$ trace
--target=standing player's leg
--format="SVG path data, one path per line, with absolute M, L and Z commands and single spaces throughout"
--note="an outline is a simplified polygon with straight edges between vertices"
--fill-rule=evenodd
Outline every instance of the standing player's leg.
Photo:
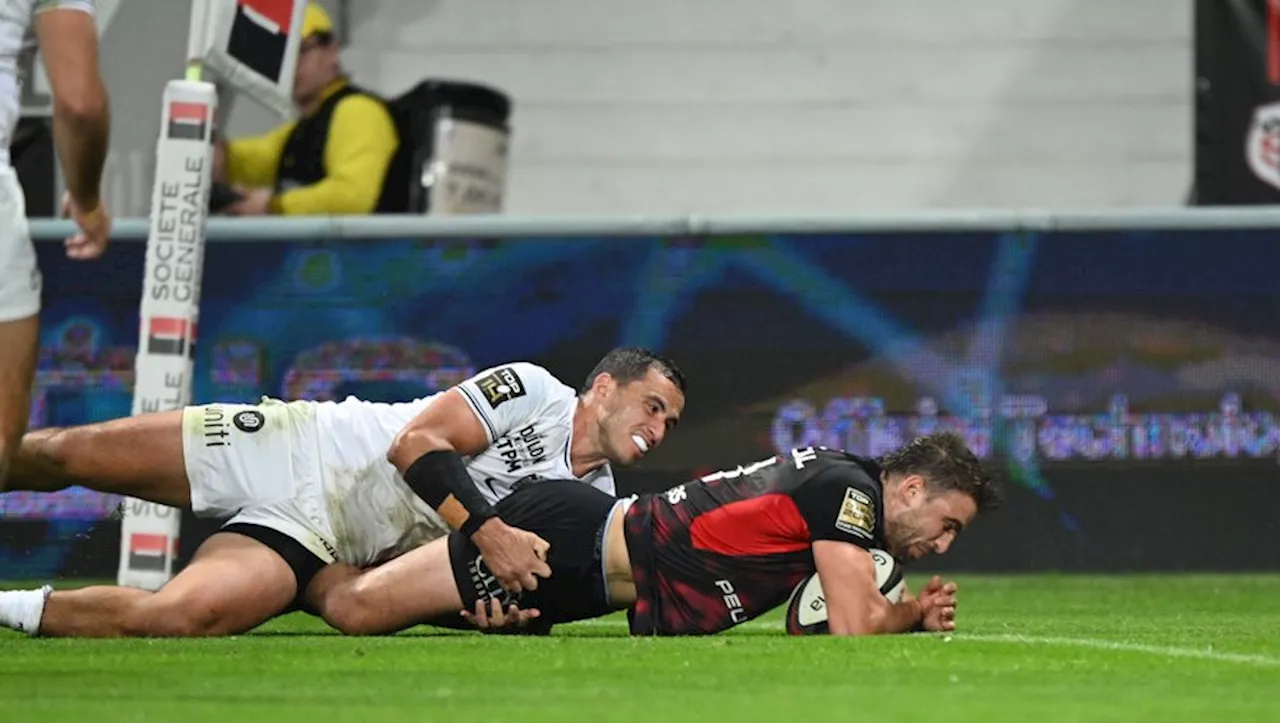
M 34 247 L 30 239 L 22 190 L 11 167 L 0 165 L 0 490 L 2 490 L 20 439 L 26 430 L 30 413 L 30 401 L 38 353 L 42 284 Z
M 81 233 L 68 240 L 68 256 L 84 260 L 98 256 L 106 245 L 109 226 L 108 214 L 99 207 L 101 171 L 107 152 L 109 113 L 104 87 L 99 76 L 97 35 L 92 16 L 76 8 L 53 6 L 30 17 L 6 17 L 6 24 L 21 33 L 29 21 L 38 41 L 53 96 L 53 131 L 54 143 Z M 38 343 L 42 282 L 29 232 L 25 195 L 6 148 L 0 167 L 0 446 L 0 488 L 2 492 L 15 448 L 27 425 Z M 5 116 L 18 104 L 14 83 L 5 83 Z M 6 15 L 24 12 L 10 6 Z M 4 72 L 11 79 L 11 69 Z
M 27 426 L 30 413 L 30 401 L 38 349 L 39 316 L 30 316 L 23 318 L 0 322 L 0 490 L 4 489 L 14 457 Z M 13 283 L 7 279 L 3 283 Z

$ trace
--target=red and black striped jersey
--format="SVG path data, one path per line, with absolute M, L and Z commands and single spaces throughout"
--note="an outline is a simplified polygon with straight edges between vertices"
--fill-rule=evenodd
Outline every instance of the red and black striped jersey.
M 850 542 L 864 548 L 883 548 L 883 505 L 879 466 L 872 460 L 825 448 L 804 448 L 732 470 L 715 473 L 660 493 L 637 497 L 626 512 L 625 531 L 638 598 L 630 613 L 632 634 L 680 635 L 713 634 L 758 616 L 783 603 L 796 585 L 815 571 L 811 544 L 818 539 Z

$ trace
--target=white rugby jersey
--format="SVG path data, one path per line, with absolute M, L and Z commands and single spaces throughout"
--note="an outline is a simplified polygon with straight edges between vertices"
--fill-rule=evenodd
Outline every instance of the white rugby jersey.
M 36 47 L 34 36 L 33 19 L 36 14 L 55 9 L 71 9 L 86 12 L 92 15 L 94 11 L 94 0 L 3 0 L 0 4 L 0 165 L 9 165 L 9 150 L 20 113 L 21 91 L 19 73 L 24 54 L 35 53 Z
M 325 472 L 326 502 L 340 557 L 349 562 L 367 564 L 385 559 L 448 533 L 449 528 L 435 512 L 413 492 L 385 456 L 396 434 L 439 395 L 402 403 L 375 403 L 350 397 L 342 402 L 317 404 L 316 417 Z M 510 494 L 515 483 L 529 477 L 548 479 L 579 479 L 613 496 L 616 492 L 613 471 L 607 464 L 579 478 L 573 474 L 570 456 L 573 417 L 578 401 L 576 391 L 558 380 L 544 368 L 527 362 L 516 362 L 484 370 L 458 386 L 484 428 L 490 444 L 482 453 L 464 459 L 473 480 L 486 499 L 493 503 Z

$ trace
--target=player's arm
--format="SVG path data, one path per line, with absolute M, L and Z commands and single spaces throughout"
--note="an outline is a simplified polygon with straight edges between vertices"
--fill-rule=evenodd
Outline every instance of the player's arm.
M 287 122 L 262 135 L 239 138 L 227 141 L 219 141 L 215 154 L 222 157 L 214 165 L 224 170 L 224 178 L 214 178 L 220 181 L 253 188 L 268 188 L 275 184 L 281 155 L 285 144 L 294 126 L 294 122 Z
M 472 536 L 486 521 L 498 516 L 476 487 L 466 468 L 463 457 L 477 455 L 491 444 L 484 425 L 471 406 L 460 388 L 453 388 L 434 400 L 403 428 L 392 441 L 387 458 L 399 471 L 411 488 L 441 515 L 450 526 Z
M 110 130 L 110 114 L 107 92 L 100 73 L 97 31 L 93 14 L 93 3 L 88 0 L 42 0 L 36 4 L 34 19 L 36 35 L 53 96 L 53 136 L 68 193 L 78 209 L 87 214 L 95 212 L 101 205 L 100 188 L 102 173 L 107 154 Z
M 272 198 L 270 209 L 273 214 L 294 215 L 324 214 L 343 215 L 365 215 L 375 211 L 386 178 L 386 174 L 399 143 L 398 135 L 391 117 L 385 106 L 369 96 L 353 95 L 342 99 L 334 110 L 324 152 L 325 178 L 317 183 L 283 192 Z
M 548 545 L 537 536 L 506 525 L 478 489 L 467 469 L 462 457 L 477 455 L 506 433 L 530 423 L 541 407 L 543 398 L 555 380 L 548 372 L 534 365 L 518 363 L 484 371 L 438 397 L 404 427 L 391 444 L 386 458 L 399 470 L 406 483 L 452 527 L 470 537 L 482 553 L 490 570 L 507 590 L 537 589 L 535 574 L 545 577 L 551 573 L 544 560 Z
M 883 503 L 879 486 L 856 465 L 836 464 L 819 470 L 799 486 L 793 494 L 793 498 L 808 527 L 815 562 L 828 607 L 829 631 L 836 635 L 859 635 L 910 631 L 923 619 L 923 606 L 917 601 L 892 604 L 882 595 L 876 582 L 875 563 L 866 548 L 874 543 Z
M 829 632 L 833 635 L 861 635 L 908 632 L 916 628 L 923 619 L 923 609 L 917 600 L 893 604 L 880 593 L 876 580 L 875 564 L 870 554 L 864 549 L 852 543 L 832 540 L 816 540 L 813 544 L 814 559 L 827 606 Z

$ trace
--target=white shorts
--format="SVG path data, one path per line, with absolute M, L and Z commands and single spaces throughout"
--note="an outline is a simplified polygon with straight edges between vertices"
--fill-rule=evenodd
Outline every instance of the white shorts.
M 323 471 L 314 416 L 314 407 L 306 403 L 289 403 L 265 399 L 261 405 L 213 404 L 185 408 L 183 415 L 183 448 L 194 514 L 202 517 L 229 518 L 227 525 L 239 523 L 268 528 L 298 542 L 325 564 L 339 560 L 337 544 L 327 512 L 323 484 Z
M 12 321 L 37 315 L 41 308 L 42 278 L 38 268 L 36 254 L 30 235 L 29 223 L 26 215 L 25 196 L 12 166 L 0 164 L 0 322 Z

